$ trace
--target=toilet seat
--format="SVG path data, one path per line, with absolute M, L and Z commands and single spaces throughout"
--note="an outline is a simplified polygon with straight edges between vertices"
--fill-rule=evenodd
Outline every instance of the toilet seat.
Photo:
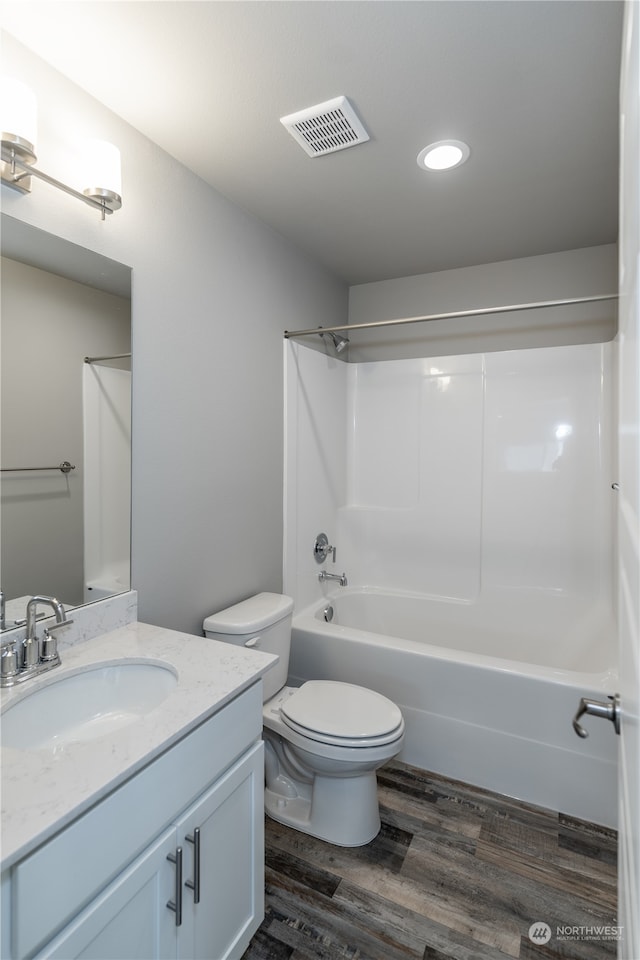
M 404 720 L 398 707 L 387 698 L 371 690 L 339 681 L 307 681 L 280 705 L 281 718 L 287 727 L 305 737 L 323 743 L 346 747 L 372 747 L 394 742 L 401 737 L 404 731 Z

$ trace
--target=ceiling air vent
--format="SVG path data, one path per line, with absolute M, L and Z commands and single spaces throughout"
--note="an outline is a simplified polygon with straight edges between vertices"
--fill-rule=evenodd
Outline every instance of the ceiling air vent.
M 280 121 L 310 157 L 314 157 L 338 151 L 368 141 L 369 136 L 346 97 L 342 96 L 281 118 Z

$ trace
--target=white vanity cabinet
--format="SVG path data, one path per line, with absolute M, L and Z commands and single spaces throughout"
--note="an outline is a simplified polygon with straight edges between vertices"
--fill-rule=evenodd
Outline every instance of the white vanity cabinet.
M 264 773 L 261 734 L 262 689 L 258 681 L 38 849 L 11 868 L 9 879 L 12 960 L 24 960 L 31 957 L 94 960 L 223 960 L 240 957 L 262 919 L 264 907 Z
M 206 960 L 240 956 L 263 918 L 264 908 L 264 767 L 262 741 L 187 812 L 178 824 L 178 842 L 186 853 L 185 865 L 187 874 L 182 901 L 182 926 L 178 930 L 178 960 Z M 199 871 L 196 870 L 195 856 L 198 837 L 200 846 Z M 199 884 L 199 902 L 196 902 L 196 889 Z
M 174 921 L 165 904 L 173 894 L 172 878 L 167 859 L 175 849 L 175 828 L 164 832 L 156 842 L 112 883 L 51 942 L 35 956 L 65 960 L 77 958 L 108 958 L 127 957 L 131 960 L 169 960 L 176 957 L 176 942 Z

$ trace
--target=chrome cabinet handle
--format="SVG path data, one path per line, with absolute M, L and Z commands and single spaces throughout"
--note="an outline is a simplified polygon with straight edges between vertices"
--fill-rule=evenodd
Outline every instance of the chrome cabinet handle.
M 591 715 L 607 719 L 613 722 L 616 734 L 620 734 L 620 721 L 621 717 L 620 698 L 619 693 L 608 697 L 608 702 L 604 701 L 591 700 L 586 698 L 581 698 L 578 710 L 573 720 L 573 727 L 577 735 L 583 738 L 588 738 L 588 733 L 580 723 L 579 720 L 585 714 Z
M 175 899 L 167 902 L 166 906 L 175 913 L 175 923 L 176 927 L 182 925 L 182 847 L 178 846 L 175 854 L 167 854 L 167 860 L 176 864 L 175 877 Z
M 186 836 L 187 841 L 194 845 L 194 869 L 193 880 L 185 880 L 185 886 L 193 890 L 193 896 L 194 904 L 200 903 L 200 828 L 195 828 L 192 834 Z

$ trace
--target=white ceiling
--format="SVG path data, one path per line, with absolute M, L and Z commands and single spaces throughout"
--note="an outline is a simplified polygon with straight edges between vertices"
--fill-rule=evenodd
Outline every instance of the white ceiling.
M 15 37 L 232 200 L 265 221 L 351 284 L 613 242 L 617 238 L 618 102 L 622 4 L 613 0 L 288 0 L 153 0 L 10 2 L 1 4 L 2 25 Z M 322 157 L 309 158 L 279 123 L 280 117 L 338 96 L 347 95 L 371 136 L 370 142 Z M 455 171 L 428 174 L 417 169 L 416 156 L 424 145 L 444 137 L 467 141 L 471 158 Z

